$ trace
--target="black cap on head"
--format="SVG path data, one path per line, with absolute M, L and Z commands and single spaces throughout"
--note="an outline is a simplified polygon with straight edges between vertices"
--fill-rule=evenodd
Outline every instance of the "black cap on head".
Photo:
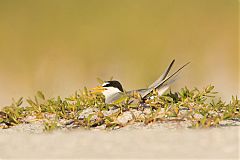
M 117 88 L 122 92 L 123 92 L 123 88 L 120 82 L 114 80 L 112 81 L 105 81 L 105 83 L 103 83 L 102 87 L 113 87 Z

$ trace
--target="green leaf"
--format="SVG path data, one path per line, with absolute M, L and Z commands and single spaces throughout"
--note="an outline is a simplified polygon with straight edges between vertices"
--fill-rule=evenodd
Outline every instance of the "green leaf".
M 38 105 L 31 100 L 32 99 L 28 99 L 26 100 L 29 105 L 33 107 L 33 106 L 37 106 Z
M 113 104 L 117 104 L 115 105 L 125 102 L 126 99 L 127 101 L 128 96 L 126 95 L 122 95 L 119 99 L 113 102 Z
M 43 100 L 45 100 L 45 96 L 44 95 L 41 91 L 37 91 L 37 96 Z
M 21 104 L 23 103 L 23 97 L 21 97 L 16 103 L 16 104 L 18 107 L 22 105 Z

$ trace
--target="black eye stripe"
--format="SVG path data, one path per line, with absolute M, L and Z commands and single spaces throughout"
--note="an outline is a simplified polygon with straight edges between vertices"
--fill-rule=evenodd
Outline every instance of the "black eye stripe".
M 103 85 L 103 87 L 107 87 L 112 86 L 110 84 L 107 84 Z
M 121 91 L 123 92 L 123 89 L 121 84 L 119 83 L 121 82 L 115 81 L 109 81 L 105 82 L 102 86 L 103 87 L 113 87 L 117 88 Z

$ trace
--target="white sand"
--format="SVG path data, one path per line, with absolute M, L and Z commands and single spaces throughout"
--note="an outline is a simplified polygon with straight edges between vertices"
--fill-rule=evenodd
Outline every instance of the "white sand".
M 147 159 L 151 158 L 176 159 L 220 159 L 239 159 L 239 134 L 240 127 L 224 127 L 226 128 L 204 129 L 169 129 L 163 128 L 145 129 L 129 129 L 113 131 L 90 131 L 78 129 L 70 132 L 59 131 L 51 133 L 39 134 L 31 134 L 23 132 L 0 132 L 0 158 L 51 158 L 64 158 L 68 159 L 79 158 L 92 158 L 96 159 L 101 158 L 120 158 L 118 159 L 127 158 L 143 158 Z

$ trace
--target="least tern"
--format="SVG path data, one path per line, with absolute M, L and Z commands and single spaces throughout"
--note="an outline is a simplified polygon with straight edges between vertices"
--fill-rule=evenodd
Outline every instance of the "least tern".
M 113 103 L 125 95 L 127 95 L 129 96 L 134 94 L 135 93 L 139 94 L 142 100 L 145 100 L 152 91 L 155 90 L 157 91 L 159 96 L 163 95 L 168 89 L 173 82 L 175 81 L 178 74 L 182 69 L 190 63 L 190 62 L 187 63 L 181 67 L 171 75 L 169 76 L 167 76 L 173 65 L 175 61 L 174 59 L 166 69 L 162 75 L 147 88 L 143 89 L 134 90 L 130 91 L 124 91 L 122 86 L 120 82 L 115 80 L 105 81 L 102 85 L 95 88 L 93 88 L 93 92 L 98 93 L 100 92 L 101 93 L 105 96 L 105 103 L 109 104 Z

